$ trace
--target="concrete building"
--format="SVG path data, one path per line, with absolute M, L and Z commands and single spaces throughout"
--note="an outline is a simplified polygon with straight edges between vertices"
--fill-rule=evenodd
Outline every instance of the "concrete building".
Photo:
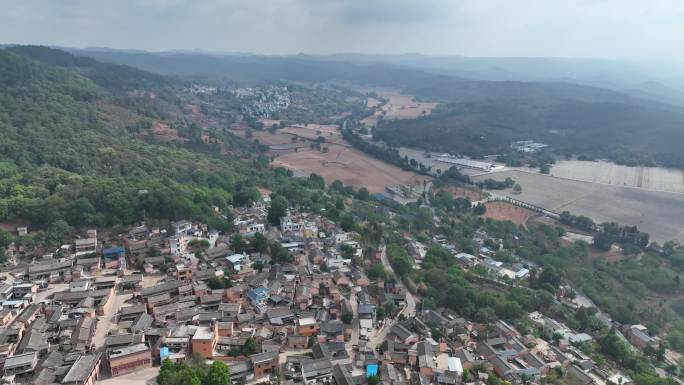
M 64 385 L 94 385 L 98 379 L 100 373 L 101 355 L 99 352 L 94 354 L 89 354 L 80 356 L 68 371 L 61 383 Z
M 109 350 L 109 365 L 111 376 L 117 376 L 132 372 L 145 368 L 151 367 L 152 361 L 150 348 L 143 344 L 138 344 Z
M 38 352 L 31 352 L 29 353 L 16 355 L 6 358 L 4 366 L 4 370 L 5 376 L 20 375 L 30 373 L 34 371 L 38 361 Z
M 279 360 L 278 362 L 279 356 L 278 352 L 268 352 L 264 353 L 261 353 L 250 356 L 250 361 L 251 361 L 255 379 L 270 376 L 274 370 L 278 368 Z
M 215 325 L 211 327 L 198 327 L 193 336 L 191 341 L 192 345 L 192 349 L 193 353 L 198 353 L 203 357 L 210 360 L 213 356 L 218 340 L 218 334 L 215 329 Z

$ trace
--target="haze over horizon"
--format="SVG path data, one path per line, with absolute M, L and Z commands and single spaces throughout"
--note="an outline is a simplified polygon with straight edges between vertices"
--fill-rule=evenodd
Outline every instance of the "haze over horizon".
M 417 0 L 276 0 L 265 3 L 239 0 L 216 0 L 197 2 L 186 0 L 103 1 L 59 0 L 48 2 L 29 0 L 20 2 L 3 1 L 3 12 L 0 16 L 0 35 L 5 44 L 36 44 L 79 48 L 96 47 L 153 51 L 196 50 L 219 52 L 246 52 L 258 54 L 328 54 L 344 52 L 368 54 L 397 54 L 410 53 L 494 57 L 542 57 L 595 58 L 679 62 L 684 58 L 679 50 L 672 48 L 684 46 L 684 3 L 672 0 L 658 0 L 643 2 L 637 0 L 565 1 L 530 0 L 513 1 L 493 0 L 433 0 L 428 2 Z

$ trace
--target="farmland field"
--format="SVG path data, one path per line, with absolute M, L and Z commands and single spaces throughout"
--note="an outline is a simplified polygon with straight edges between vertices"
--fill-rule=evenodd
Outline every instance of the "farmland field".
M 558 178 L 551 176 L 515 170 L 509 170 L 473 177 L 475 181 L 491 178 L 502 180 L 509 176 L 522 186 L 523 190 L 521 194 L 511 195 L 516 199 L 557 212 L 568 211 L 574 214 L 587 216 L 598 222 L 613 221 L 626 225 L 636 225 L 651 235 L 651 239 L 660 242 L 673 239 L 684 242 L 684 194 L 646 190 L 637 188 L 613 186 L 604 184 Z M 503 192 L 510 195 L 510 190 Z
M 629 167 L 601 161 L 597 162 L 583 161 L 559 161 L 551 168 L 551 175 L 563 178 L 620 186 L 645 188 L 649 190 L 675 192 L 684 193 L 684 171 L 677 169 L 671 169 L 655 167 Z
M 351 185 L 356 188 L 365 187 L 372 193 L 381 192 L 388 186 L 408 184 L 421 185 L 426 178 L 413 172 L 406 171 L 365 154 L 354 148 L 335 144 L 330 144 L 327 153 L 307 148 L 301 149 L 297 152 L 290 152 L 279 155 L 273 162 L 273 166 L 281 166 L 307 174 L 314 173 L 321 175 L 328 184 L 338 178 L 346 185 Z
M 429 115 L 439 103 L 427 102 L 419 102 L 415 100 L 413 96 L 409 95 L 403 94 L 396 90 L 379 89 L 375 91 L 379 97 L 387 100 L 375 114 L 360 121 L 367 126 L 371 127 L 375 126 L 380 115 L 384 114 L 384 119 L 388 120 L 399 119 L 412 119 L 417 118 L 423 115 Z M 378 99 L 369 98 L 367 103 L 368 107 L 377 107 L 379 103 Z
M 298 175 L 305 176 L 313 172 L 325 178 L 326 184 L 338 179 L 346 185 L 351 185 L 356 188 L 365 187 L 372 193 L 381 192 L 388 186 L 411 184 L 416 185 L 422 184 L 423 180 L 429 179 L 414 172 L 406 171 L 364 153 L 354 148 L 340 137 L 339 130 L 334 126 L 310 124 L 308 126 L 298 125 L 285 127 L 273 133 L 256 130 L 252 131 L 252 139 L 257 139 L 262 143 L 271 147 L 271 152 L 277 155 L 271 164 L 275 167 L 285 167 L 292 170 Z M 318 136 L 323 136 L 326 140 L 320 147 L 328 150 L 326 152 L 309 147 Z M 236 127 L 233 132 L 238 135 L 244 137 L 246 132 Z M 293 137 L 298 138 L 293 143 Z
M 472 201 L 478 201 L 482 199 L 482 194 L 479 192 L 473 189 L 456 186 L 447 185 L 436 190 L 443 190 L 448 192 L 455 198 L 464 197 L 469 199 Z
M 518 225 L 526 225 L 527 221 L 538 214 L 536 212 L 504 202 L 498 202 L 489 202 L 485 203 L 486 211 L 483 217 L 503 221 L 510 221 Z

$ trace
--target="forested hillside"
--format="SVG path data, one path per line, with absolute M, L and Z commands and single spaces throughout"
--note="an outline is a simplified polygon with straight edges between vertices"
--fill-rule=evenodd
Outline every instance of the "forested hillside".
M 379 137 L 391 144 L 402 146 L 418 146 L 428 150 L 478 156 L 509 151 L 511 142 L 519 140 L 535 140 L 550 144 L 557 153 L 570 155 L 574 154 L 591 158 L 606 157 L 619 163 L 631 165 L 643 164 L 650 165 L 659 164 L 675 167 L 684 167 L 684 157 L 680 150 L 680 144 L 684 142 L 684 115 L 675 111 L 611 102 L 589 102 L 577 100 L 569 100 L 543 104 L 510 100 L 453 103 L 443 107 L 431 116 L 414 120 L 382 121 L 376 132 Z
M 75 227 L 88 225 L 107 226 L 132 223 L 145 217 L 171 220 L 183 217 L 201 217 L 209 220 L 212 206 L 224 207 L 260 181 L 260 176 L 267 171 L 266 162 L 230 160 L 210 151 L 194 152 L 175 144 L 158 145 L 135 139 L 121 122 L 123 115 L 128 124 L 149 124 L 151 118 L 160 116 L 163 111 L 179 113 L 178 107 L 173 105 L 174 94 L 160 95 L 163 89 L 173 89 L 173 83 L 160 77 L 129 68 L 94 63 L 91 59 L 80 59 L 59 51 L 37 48 L 0 51 L 0 182 L 0 221 L 28 220 L 33 228 Z M 156 98 L 149 98 L 150 87 L 154 90 Z

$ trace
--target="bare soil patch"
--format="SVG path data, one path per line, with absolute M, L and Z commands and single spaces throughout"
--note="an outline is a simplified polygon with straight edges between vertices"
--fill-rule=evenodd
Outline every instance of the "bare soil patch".
M 381 103 L 378 99 L 370 97 L 367 100 L 367 107 L 369 108 L 373 108 L 379 106 Z
M 470 189 L 462 187 L 454 186 L 445 186 L 436 190 L 440 191 L 446 191 L 452 194 L 454 198 L 464 197 L 469 199 L 472 201 L 478 201 L 482 199 L 482 195 L 480 192 Z
M 271 152 L 278 155 L 272 163 L 273 167 L 285 167 L 303 175 L 314 173 L 322 176 L 327 184 L 339 179 L 345 184 L 358 188 L 365 187 L 372 193 L 383 192 L 387 186 L 402 185 L 418 185 L 431 178 L 420 175 L 414 172 L 406 171 L 364 153 L 354 148 L 341 137 L 339 130 L 335 125 L 308 124 L 308 125 L 292 125 L 271 133 L 266 130 L 252 130 L 252 140 L 257 139 L 260 143 L 274 147 Z M 247 131 L 246 126 L 232 125 L 234 134 L 245 138 Z M 310 145 L 316 141 L 319 136 L 325 137 L 325 142 L 320 145 L 322 150 L 311 149 Z
M 589 256 L 594 259 L 602 257 L 603 258 L 610 262 L 616 262 L 621 260 L 625 258 L 624 254 L 622 254 L 620 248 L 614 244 L 609 251 L 598 250 L 593 247 L 589 247 Z
M 297 152 L 290 152 L 280 155 L 273 161 L 273 165 L 284 167 L 306 174 L 313 173 L 320 175 L 325 179 L 327 184 L 339 179 L 346 185 L 351 185 L 356 188 L 365 187 L 372 193 L 383 192 L 387 186 L 410 184 L 419 185 L 430 178 L 411 172 L 402 170 L 397 167 L 374 158 L 353 148 L 335 144 L 328 144 L 328 153 L 303 147 Z
M 157 121 L 152 125 L 151 133 L 157 138 L 161 140 L 168 140 L 187 141 L 187 139 L 180 137 L 176 129 L 172 128 L 168 124 Z
M 371 127 L 375 126 L 380 116 L 384 114 L 384 119 L 414 119 L 425 115 L 429 115 L 438 104 L 434 102 L 420 102 L 415 100 L 413 96 L 400 93 L 398 90 L 384 89 L 378 89 L 374 90 L 379 97 L 386 100 L 385 104 L 380 106 L 380 101 L 374 98 L 369 98 L 367 104 L 370 108 L 381 106 L 375 114 L 360 121 L 365 125 Z
M 399 93 L 394 91 L 383 93 L 378 93 L 383 97 L 389 99 L 388 103 L 381 108 L 385 113 L 385 119 L 413 119 L 425 115 L 429 115 L 438 104 L 433 102 L 419 102 L 415 100 L 413 96 Z
M 504 202 L 488 202 L 484 205 L 486 206 L 486 211 L 483 217 L 504 221 L 510 221 L 518 225 L 526 225 L 529 219 L 530 219 L 538 214 L 533 211 L 517 206 Z

